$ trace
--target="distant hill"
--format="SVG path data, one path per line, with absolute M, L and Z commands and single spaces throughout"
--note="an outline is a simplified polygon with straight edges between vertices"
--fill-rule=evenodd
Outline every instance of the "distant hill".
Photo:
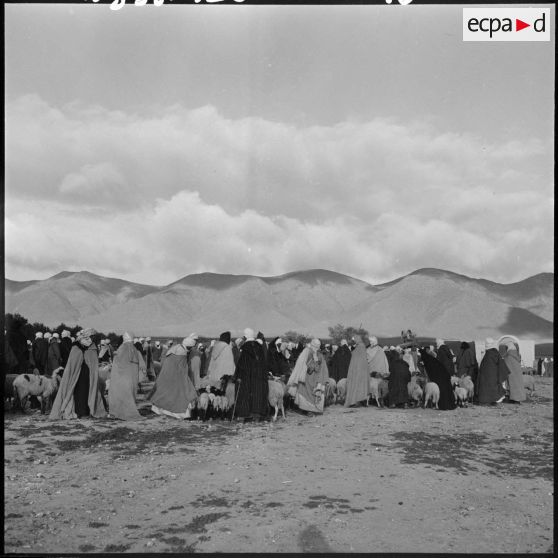
M 130 330 L 139 335 L 181 336 L 194 331 L 207 336 L 217 336 L 220 332 L 231 330 L 235 336 L 248 326 L 271 336 L 293 330 L 318 336 L 328 336 L 328 327 L 340 323 L 357 326 L 361 324 L 372 333 L 384 337 L 397 336 L 402 329 L 410 328 L 422 336 L 440 336 L 450 339 L 473 339 L 510 334 L 542 341 L 553 339 L 553 297 L 554 277 L 552 273 L 542 273 L 513 284 L 501 284 L 482 279 L 475 279 L 440 269 L 424 268 L 387 283 L 375 285 L 338 273 L 321 269 L 298 271 L 275 277 L 205 273 L 189 275 L 163 287 L 145 285 L 100 276 L 87 272 L 62 272 L 48 279 L 22 282 L 6 280 L 6 312 L 18 312 L 32 322 L 37 321 L 53 326 L 61 323 L 91 326 L 106 332 Z

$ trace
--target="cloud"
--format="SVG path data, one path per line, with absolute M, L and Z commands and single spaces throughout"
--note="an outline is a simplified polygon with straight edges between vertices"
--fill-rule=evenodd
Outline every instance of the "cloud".
M 302 127 L 255 118 L 226 119 L 211 105 L 189 111 L 178 105 L 133 114 L 75 103 L 53 108 L 37 96 L 29 94 L 6 105 L 6 267 L 9 278 L 35 278 L 38 274 L 78 268 L 148 283 L 164 284 L 188 273 L 206 271 L 271 275 L 312 267 L 327 268 L 375 282 L 386 281 L 420 267 L 440 267 L 466 274 L 509 282 L 552 268 L 553 204 L 552 149 L 537 137 L 493 145 L 476 136 L 445 131 L 419 120 L 405 124 L 389 118 L 343 122 L 336 125 Z

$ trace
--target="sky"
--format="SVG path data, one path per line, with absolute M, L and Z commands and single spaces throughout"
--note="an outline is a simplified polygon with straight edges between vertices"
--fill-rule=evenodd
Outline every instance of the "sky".
M 164 285 L 190 274 L 208 272 L 273 276 L 304 269 L 327 269 L 379 284 L 428 266 L 509 284 L 541 272 L 553 272 L 554 214 L 554 21 L 551 42 L 462 42 L 462 6 L 173 5 L 167 2 L 161 7 L 128 5 L 116 12 L 104 4 L 5 4 L 5 277 L 14 280 L 45 279 L 61 271 L 86 271 L 145 284 Z

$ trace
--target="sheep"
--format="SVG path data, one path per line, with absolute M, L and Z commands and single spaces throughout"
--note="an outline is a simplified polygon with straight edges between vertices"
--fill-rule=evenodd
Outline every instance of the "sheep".
M 409 382 L 410 389 L 409 394 L 409 399 L 413 401 L 415 405 L 415 407 L 419 406 L 423 398 L 423 389 L 417 383 Z
M 24 410 L 26 399 L 30 396 L 34 395 L 40 400 L 41 414 L 45 414 L 45 411 L 50 408 L 58 389 L 62 373 L 64 368 L 60 367 L 54 371 L 52 377 L 40 376 L 25 374 L 21 374 L 16 377 L 13 382 L 13 387 L 16 392 L 20 402 L 22 410 Z
M 214 408 L 218 417 L 224 419 L 229 411 L 229 402 L 226 395 L 219 395 L 215 397 L 214 403 Z
M 333 378 L 329 377 L 326 381 L 325 401 L 325 405 L 331 405 L 335 403 L 336 397 L 336 382 Z
M 523 374 L 523 383 L 525 390 L 530 392 L 529 393 L 530 397 L 534 394 L 535 390 L 535 382 L 533 377 L 529 375 L 525 374 Z
M 379 383 L 378 386 L 378 390 L 379 398 L 382 404 L 385 405 L 386 403 L 389 392 L 389 387 L 388 380 L 384 378 L 382 378 Z
M 459 387 L 463 387 L 467 390 L 468 396 L 467 398 L 469 402 L 473 402 L 475 387 L 474 389 L 474 384 L 470 376 L 467 375 L 462 377 L 459 380 Z
M 426 408 L 430 400 L 437 410 L 438 408 L 438 403 L 440 395 L 439 386 L 434 382 L 427 382 L 425 386 L 424 394 L 424 408 Z
M 376 377 L 370 377 L 369 382 L 369 398 L 375 400 L 378 407 L 382 407 L 379 396 L 379 389 L 380 379 Z
M 197 402 L 197 412 L 198 418 L 204 421 L 206 420 L 208 415 L 209 407 L 210 402 L 209 393 L 203 391 L 199 396 Z
M 450 379 L 450 380 L 452 387 L 460 386 L 459 385 L 460 378 L 458 376 L 452 375 Z
M 285 419 L 284 402 L 284 396 L 287 390 L 286 385 L 280 380 L 275 378 L 272 380 L 268 380 L 269 389 L 268 398 L 269 403 L 271 407 L 275 409 L 275 413 L 272 420 L 276 422 L 278 414 L 280 408 L 284 420 Z
M 460 407 L 467 407 L 468 392 L 467 389 L 459 386 L 455 386 L 454 390 L 454 394 L 456 402 L 457 402 Z
M 341 378 L 337 383 L 337 393 L 336 402 L 342 404 L 345 402 L 346 394 L 346 385 L 347 379 L 345 378 Z

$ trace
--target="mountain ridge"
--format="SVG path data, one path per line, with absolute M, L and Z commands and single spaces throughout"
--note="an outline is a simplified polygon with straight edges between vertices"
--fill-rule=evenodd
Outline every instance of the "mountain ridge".
M 238 332 L 249 325 L 270 334 L 281 334 L 290 329 L 321 336 L 327 336 L 328 327 L 336 324 L 357 325 L 362 322 L 367 329 L 382 335 L 394 335 L 409 327 L 421 334 L 469 339 L 501 333 L 529 335 L 538 339 L 552 339 L 554 273 L 540 273 L 506 285 L 435 268 L 421 268 L 389 282 L 377 285 L 340 273 L 324 269 L 307 269 L 269 277 L 206 272 L 187 275 L 167 285 L 153 286 L 102 276 L 86 271 L 73 272 L 63 271 L 47 279 L 18 282 L 6 279 L 6 312 L 19 312 L 30 320 L 53 326 L 60 323 L 90 325 L 104 331 L 121 331 L 128 329 L 153 335 L 181 335 L 185 329 L 212 336 L 226 330 Z

